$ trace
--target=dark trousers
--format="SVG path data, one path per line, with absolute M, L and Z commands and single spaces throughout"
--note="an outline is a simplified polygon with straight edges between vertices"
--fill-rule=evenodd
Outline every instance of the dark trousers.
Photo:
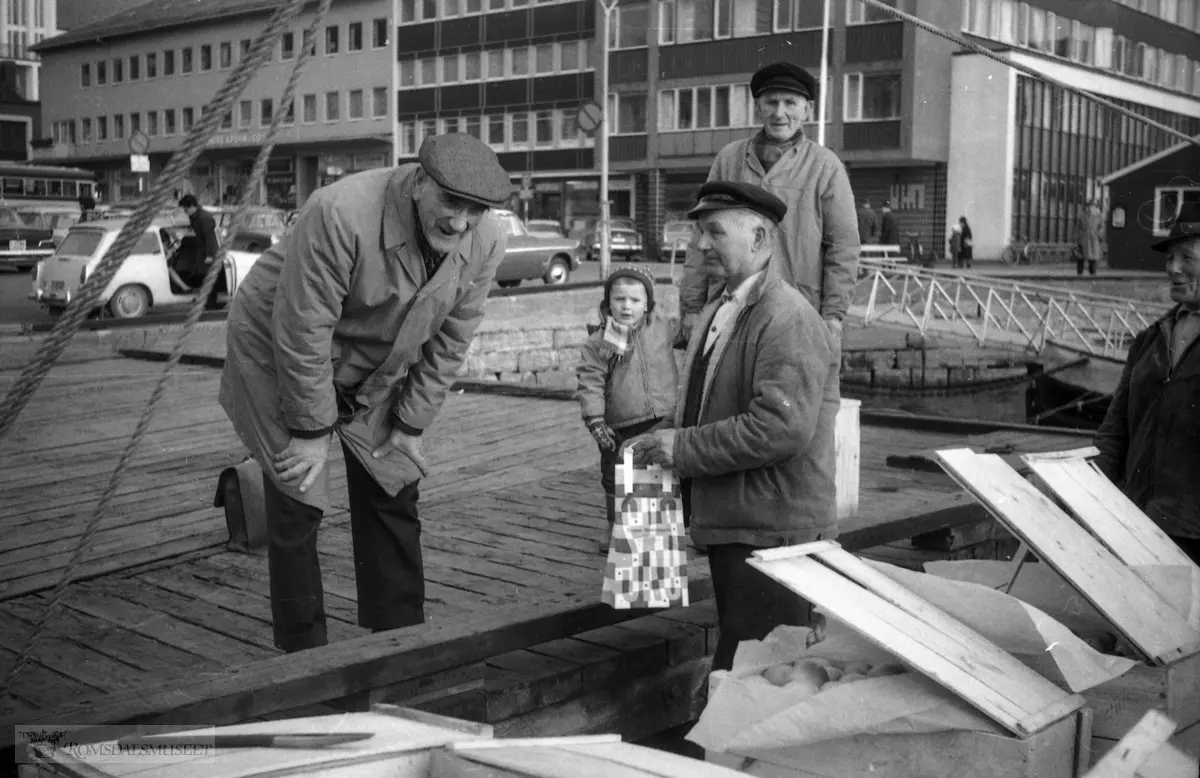
M 1090 276 L 1096 274 L 1096 268 L 1097 260 L 1087 260 L 1086 262 Z M 1081 258 L 1076 259 L 1077 275 L 1083 275 L 1084 271 L 1085 260 Z
M 424 621 L 424 578 L 417 504 L 419 496 L 417 483 L 407 486 L 394 497 L 388 495 L 344 446 L 358 605 L 359 625 L 376 631 L 420 624 Z M 283 494 L 265 474 L 264 481 L 269 540 L 268 555 L 275 645 L 288 653 L 327 644 L 327 638 L 322 579 L 316 542 L 323 512 Z
M 708 555 L 719 624 L 719 636 L 712 664 L 712 670 L 731 670 L 738 644 L 743 641 L 762 639 L 779 625 L 806 626 L 812 621 L 812 606 L 810 602 L 747 563 L 755 548 L 747 545 L 724 544 L 708 546 Z
M 617 451 L 625 441 L 647 432 L 663 420 L 656 418 L 614 430 L 616 441 L 616 448 L 610 451 L 600 448 L 600 458 L 601 484 L 605 494 L 606 502 L 606 517 L 610 529 L 615 522 L 615 474 L 614 469 L 620 460 L 617 455 Z

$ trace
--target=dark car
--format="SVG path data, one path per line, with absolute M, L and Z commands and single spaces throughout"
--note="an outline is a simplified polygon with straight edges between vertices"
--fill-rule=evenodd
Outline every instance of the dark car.
M 16 209 L 6 206 L 0 206 L 0 267 L 11 267 L 17 269 L 27 269 L 35 267 L 39 261 L 52 255 L 55 250 L 53 230 L 42 224 L 30 225 L 23 220 Z

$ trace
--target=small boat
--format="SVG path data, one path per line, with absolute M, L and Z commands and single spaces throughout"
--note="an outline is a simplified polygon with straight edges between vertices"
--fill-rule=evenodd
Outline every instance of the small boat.
M 1085 357 L 1048 369 L 1039 364 L 1031 364 L 1028 369 L 1029 379 L 1026 392 L 1026 419 L 1028 424 L 1087 430 L 1097 430 L 1104 419 L 1120 374 L 1121 365 L 1117 363 L 1097 362 Z

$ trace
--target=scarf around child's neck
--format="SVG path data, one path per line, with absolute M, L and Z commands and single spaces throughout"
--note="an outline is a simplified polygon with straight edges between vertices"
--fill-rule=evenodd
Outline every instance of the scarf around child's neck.
M 645 314 L 637 321 L 628 325 L 623 325 L 619 323 L 611 316 L 606 317 L 604 332 L 601 344 L 601 351 L 610 356 L 615 356 L 619 359 L 623 358 L 628 351 L 633 338 L 645 319 Z

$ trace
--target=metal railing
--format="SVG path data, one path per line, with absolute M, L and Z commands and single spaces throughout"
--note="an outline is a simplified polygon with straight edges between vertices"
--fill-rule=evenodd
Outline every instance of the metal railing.
M 969 337 L 981 345 L 992 343 L 1021 346 L 1039 353 L 1048 345 L 1092 356 L 1123 362 L 1133 337 L 1170 308 L 1165 304 L 1069 290 L 998 277 L 926 269 L 861 258 L 852 315 L 863 318 L 865 324 L 882 323 L 913 327 L 922 333 Z

